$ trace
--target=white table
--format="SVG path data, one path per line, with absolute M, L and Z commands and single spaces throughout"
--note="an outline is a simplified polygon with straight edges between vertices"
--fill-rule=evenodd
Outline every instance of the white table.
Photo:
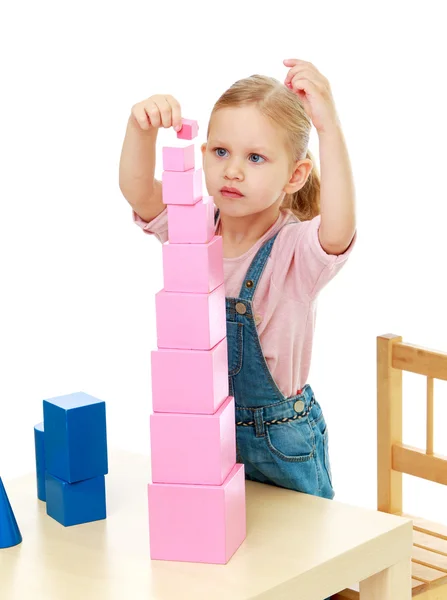
M 106 520 L 66 528 L 46 515 L 46 505 L 38 500 L 34 474 L 4 482 L 23 537 L 20 545 L 0 551 L 0 599 L 8 600 L 243 600 L 255 598 L 261 600 L 320 600 L 361 580 L 361 600 L 411 600 L 412 521 L 403 518 L 253 482 L 246 482 L 247 500 L 247 539 L 226 566 L 156 561 L 150 561 L 147 504 L 147 483 L 150 479 L 150 458 L 117 450 L 109 452 L 109 473 L 106 477 L 108 516 Z

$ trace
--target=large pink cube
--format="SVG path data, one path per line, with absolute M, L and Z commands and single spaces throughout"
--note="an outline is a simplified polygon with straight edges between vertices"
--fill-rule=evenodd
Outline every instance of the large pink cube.
M 150 555 L 152 559 L 219 564 L 226 564 L 242 543 L 246 536 L 246 504 L 244 466 L 237 463 L 221 486 L 166 484 L 149 483 L 148 489 L 149 524 L 150 536 Z
M 163 169 L 167 171 L 186 171 L 195 168 L 195 152 L 194 145 L 190 145 L 185 147 L 162 147 Z
M 177 171 L 162 171 L 162 200 L 164 204 L 192 205 L 199 201 L 202 197 L 202 178 L 203 170 L 200 168 L 196 170 L 192 169 L 183 172 Z
M 168 292 L 162 289 L 155 296 L 157 335 L 157 344 L 158 348 L 209 350 L 226 336 L 226 316 L 224 283 L 208 294 L 180 292 Z
M 215 226 L 214 222 L 215 208 L 213 196 L 203 196 L 201 200 L 192 205 L 167 205 L 168 223 L 168 238 L 170 243 L 206 243 L 210 241 L 215 234 Z
M 221 236 L 215 236 L 212 240 L 205 244 L 173 244 L 168 241 L 164 243 L 162 247 L 164 287 L 165 291 L 176 292 L 188 292 L 207 293 L 212 292 L 215 288 L 224 283 L 223 254 L 223 242 Z
M 192 140 L 193 138 L 197 137 L 199 128 L 197 120 L 186 119 L 182 119 L 182 126 L 181 130 L 177 134 L 177 138 L 180 139 Z
M 228 352 L 227 337 L 217 344 L 210 350 L 196 350 L 158 349 L 151 352 L 152 407 L 154 411 L 166 413 L 173 412 L 199 414 L 214 414 L 227 397 L 229 392 L 228 371 Z
M 221 485 L 236 463 L 235 405 L 233 397 L 229 396 L 217 411 L 213 415 L 170 413 L 151 413 L 150 421 L 152 481 L 156 483 L 186 483 L 208 485 Z

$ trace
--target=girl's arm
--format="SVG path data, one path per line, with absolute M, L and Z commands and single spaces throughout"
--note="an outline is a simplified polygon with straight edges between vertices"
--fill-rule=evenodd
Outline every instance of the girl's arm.
M 320 204 L 321 220 L 319 230 L 319 241 L 326 254 L 342 255 L 351 244 L 356 229 L 355 214 L 355 193 L 349 158 L 345 142 L 329 82 L 312 63 L 298 59 L 284 59 L 284 65 L 290 67 L 284 83 L 297 94 L 319 135 L 321 180 L 320 191 Z
M 132 114 L 129 118 L 119 164 L 119 186 L 123 195 L 136 213 L 145 221 L 151 221 L 166 208 L 162 200 L 161 182 L 154 178 L 156 147 L 158 128 L 153 128 L 143 131 Z
M 321 187 L 320 191 L 321 217 L 321 222 L 319 230 L 319 238 L 322 248 L 329 254 L 339 255 L 345 252 L 350 245 L 356 230 L 355 201 L 355 192 L 349 157 L 341 126 L 338 122 L 331 128 L 327 129 L 323 132 L 318 132 L 319 140 Z

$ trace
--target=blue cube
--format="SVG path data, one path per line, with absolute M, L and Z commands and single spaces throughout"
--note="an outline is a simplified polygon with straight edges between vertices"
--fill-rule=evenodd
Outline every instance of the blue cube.
M 37 493 L 38 499 L 45 502 L 46 501 L 45 482 L 45 456 L 44 433 L 44 423 L 40 423 L 34 426 L 35 453 L 36 469 Z
M 106 504 L 105 481 L 104 475 L 74 483 L 69 483 L 54 476 L 46 471 L 46 506 L 48 515 L 66 527 L 103 519 L 106 519 Z
M 94 478 L 108 473 L 107 437 L 106 432 L 106 413 L 105 402 L 83 392 L 79 392 L 49 399 L 43 401 L 46 470 L 54 476 L 71 483 Z

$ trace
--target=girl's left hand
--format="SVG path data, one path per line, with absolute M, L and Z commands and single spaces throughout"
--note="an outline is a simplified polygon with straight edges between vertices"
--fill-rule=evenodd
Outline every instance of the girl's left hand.
M 294 59 L 286 59 L 283 61 L 285 66 L 290 67 L 284 83 L 288 88 L 297 93 L 303 105 L 306 112 L 310 118 L 318 133 L 323 133 L 329 129 L 340 126 L 329 82 L 316 68 L 313 64 L 302 60 Z

